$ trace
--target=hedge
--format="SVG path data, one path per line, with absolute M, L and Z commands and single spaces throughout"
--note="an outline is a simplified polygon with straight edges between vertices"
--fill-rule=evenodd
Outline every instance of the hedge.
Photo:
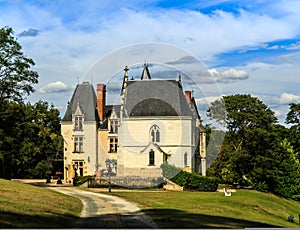
M 181 171 L 170 180 L 177 184 L 184 187 L 186 189 L 196 190 L 200 191 L 213 192 L 217 190 L 218 186 L 218 182 L 217 178 L 211 177 L 202 176 L 196 173 L 191 173 L 183 171 Z

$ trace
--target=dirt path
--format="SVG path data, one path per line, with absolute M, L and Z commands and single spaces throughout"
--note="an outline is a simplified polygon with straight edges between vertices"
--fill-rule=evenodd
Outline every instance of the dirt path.
M 128 202 L 123 199 L 114 196 L 97 193 L 81 190 L 75 187 L 48 187 L 50 189 L 79 198 L 83 203 L 84 207 L 81 214 L 81 218 L 79 220 L 76 224 L 75 228 L 141 228 L 157 228 L 157 227 L 150 217 L 146 216 L 143 212 L 133 204 Z

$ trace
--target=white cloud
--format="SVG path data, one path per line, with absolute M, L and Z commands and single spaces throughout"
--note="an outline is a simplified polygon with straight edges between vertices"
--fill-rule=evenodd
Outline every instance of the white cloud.
M 218 82 L 225 82 L 225 83 L 230 81 L 239 80 L 244 80 L 249 78 L 249 74 L 246 71 L 242 70 L 238 70 L 231 68 L 222 72 L 215 69 L 209 69 L 208 71 L 213 78 Z
M 38 92 L 43 94 L 48 93 L 57 93 L 69 91 L 74 87 L 69 86 L 64 83 L 60 81 L 58 81 L 56 82 L 50 83 L 47 85 L 43 87 L 38 89 Z
M 279 99 L 280 104 L 285 104 L 296 103 L 300 103 L 300 96 L 298 95 L 296 95 L 288 93 L 285 93 L 281 94 L 281 95 Z

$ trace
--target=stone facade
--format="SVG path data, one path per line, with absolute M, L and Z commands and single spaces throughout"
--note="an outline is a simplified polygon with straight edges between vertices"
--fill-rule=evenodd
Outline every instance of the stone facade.
M 119 105 L 106 105 L 106 86 L 98 83 L 96 94 L 92 85 L 86 82 L 77 85 L 61 124 L 61 130 L 64 141 L 64 177 L 66 182 L 71 182 L 73 177 L 77 175 L 97 175 L 106 173 L 105 159 L 114 159 L 116 164 L 113 169 L 117 176 L 128 176 L 157 177 L 161 176 L 160 164 L 167 162 L 190 172 L 194 171 L 205 175 L 206 168 L 205 161 L 206 154 L 205 145 L 205 130 L 201 124 L 196 104 L 191 92 L 182 90 L 181 80 L 152 80 L 147 65 L 145 65 L 142 75 L 141 80 L 128 80 L 128 70 L 126 66 Z

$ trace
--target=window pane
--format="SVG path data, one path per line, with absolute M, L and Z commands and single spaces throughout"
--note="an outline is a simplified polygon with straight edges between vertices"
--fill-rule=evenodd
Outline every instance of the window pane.
M 156 142 L 160 142 L 160 133 L 158 129 L 156 132 Z
M 155 161 L 155 155 L 153 150 L 152 149 L 149 153 L 149 165 L 154 165 Z

